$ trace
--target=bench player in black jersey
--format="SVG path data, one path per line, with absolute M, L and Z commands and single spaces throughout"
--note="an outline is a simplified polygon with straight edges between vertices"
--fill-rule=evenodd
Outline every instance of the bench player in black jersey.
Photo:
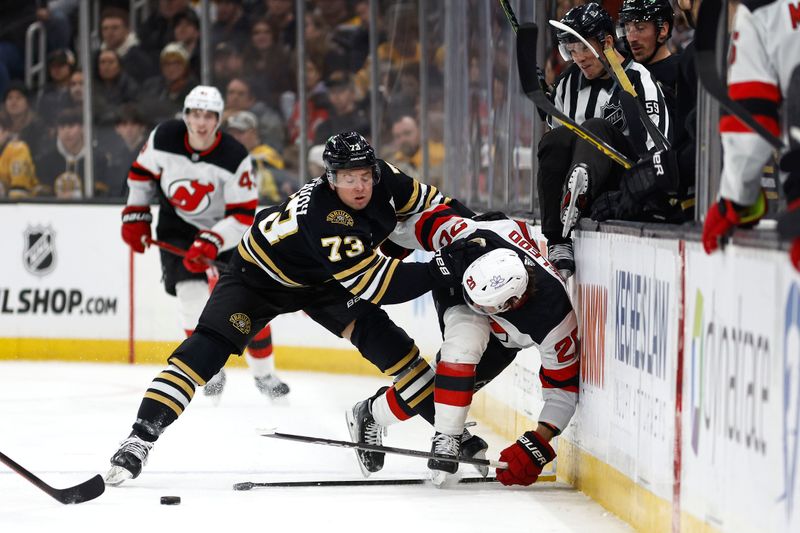
M 143 397 L 131 434 L 114 455 L 106 482 L 113 485 L 138 476 L 156 439 L 188 406 L 196 389 L 217 373 L 232 353 L 240 354 L 255 333 L 278 314 L 304 310 L 310 317 L 336 335 L 348 338 L 365 358 L 391 377 L 424 363 L 415 344 L 378 306 L 409 301 L 437 286 L 458 285 L 462 269 L 457 261 L 466 247 L 445 249 L 429 263 L 406 263 L 380 255 L 375 251 L 394 229 L 399 217 L 411 216 L 433 206 L 450 204 L 461 213 L 473 214 L 457 202 L 444 196 L 434 187 L 420 183 L 374 155 L 373 147 L 357 132 L 347 132 L 328 138 L 323 157 L 327 173 L 307 184 L 282 204 L 261 211 L 244 235 L 204 309 L 193 334 L 168 357 L 168 366 L 156 376 Z M 365 429 L 357 419 L 354 430 L 361 435 Z M 369 440 L 380 442 L 380 435 Z
M 485 221 L 483 215 L 471 219 L 460 216 L 447 206 L 438 206 L 404 221 L 391 236 L 392 242 L 404 248 L 434 251 L 452 242 L 480 242 L 483 246 L 474 248 L 463 259 L 467 266 L 463 275 L 463 287 L 438 289 L 433 292 L 443 338 L 435 369 L 435 376 L 410 372 L 398 375 L 391 387 L 355 405 L 370 415 L 371 432 L 380 433 L 387 426 L 419 414 L 434 425 L 432 452 L 445 455 L 484 456 L 486 446 L 475 454 L 473 443 L 464 438 L 465 424 L 473 394 L 501 373 L 514 359 L 520 349 L 536 346 L 540 354 L 542 365 L 539 374 L 544 402 L 536 429 L 527 432 L 501 453 L 500 460 L 510 463 L 508 469 L 498 471 L 498 479 L 504 484 L 529 485 L 537 479 L 543 467 L 557 455 L 548 442 L 568 425 L 577 405 L 579 364 L 577 318 L 563 281 L 552 264 L 542 256 L 530 236 L 526 223 L 499 216 Z M 428 460 L 432 480 L 437 486 L 445 483 L 458 467 L 456 462 Z M 431 386 L 433 396 L 414 393 Z M 489 469 L 485 467 L 481 473 L 486 476 Z
M 159 250 L 166 293 L 177 297 L 181 324 L 187 336 L 191 335 L 217 276 L 215 269 L 209 269 L 206 260 L 228 260 L 244 232 L 253 221 L 257 202 L 257 190 L 247 150 L 231 136 L 219 130 L 219 120 L 225 107 L 217 88 L 200 85 L 192 89 L 184 100 L 184 120 L 172 119 L 159 124 L 151 133 L 128 173 L 129 195 L 122 216 L 122 238 L 135 252 L 143 253 L 151 234 L 150 204 L 154 196 L 158 198 L 160 209 L 156 231 L 159 240 L 189 251 L 184 259 L 164 250 Z M 270 325 L 265 325 L 248 347 L 247 360 L 258 390 L 273 399 L 286 395 L 290 389 L 274 373 Z M 218 400 L 225 383 L 225 370 L 221 370 L 204 388 L 204 393 Z

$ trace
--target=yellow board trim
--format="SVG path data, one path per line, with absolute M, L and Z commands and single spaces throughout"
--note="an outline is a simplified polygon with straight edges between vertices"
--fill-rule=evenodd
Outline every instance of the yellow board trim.
M 183 413 L 183 408 L 168 398 L 159 394 L 148 391 L 144 393 L 144 397 L 163 404 L 171 409 L 179 416 Z

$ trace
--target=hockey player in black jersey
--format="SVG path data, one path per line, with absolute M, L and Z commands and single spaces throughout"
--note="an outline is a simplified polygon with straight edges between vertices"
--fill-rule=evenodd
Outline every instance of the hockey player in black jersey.
M 543 362 L 539 373 L 544 401 L 536 429 L 528 432 L 501 453 L 500 460 L 509 462 L 509 469 L 497 472 L 501 483 L 529 485 L 536 480 L 543 466 L 556 457 L 548 442 L 567 426 L 575 410 L 578 391 L 577 319 L 563 281 L 553 266 L 543 257 L 530 237 L 525 223 L 504 218 L 490 220 L 463 218 L 446 206 L 437 206 L 402 223 L 390 237 L 400 247 L 434 251 L 451 242 L 474 242 L 482 244 L 466 254 L 463 287 L 433 291 L 443 339 L 435 369 L 413 369 L 396 377 L 393 386 L 358 404 L 370 414 L 374 432 L 379 433 L 387 426 L 419 414 L 435 426 L 432 451 L 438 454 L 476 456 L 474 448 L 481 445 L 463 429 L 473 394 L 503 371 L 513 361 L 519 349 L 536 346 Z M 439 486 L 457 471 L 457 463 L 429 459 L 432 480 Z M 484 441 L 478 457 L 486 451 Z M 424 393 L 432 387 L 434 395 Z
M 328 138 L 323 157 L 327 173 L 305 185 L 285 202 L 261 211 L 242 238 L 227 270 L 223 273 L 201 315 L 194 333 L 173 352 L 165 369 L 155 377 L 142 399 L 130 436 L 113 456 L 106 483 L 117 484 L 139 475 L 153 445 L 162 432 L 188 407 L 196 389 L 218 372 L 232 353 L 240 354 L 254 334 L 277 315 L 302 310 L 334 334 L 348 338 L 363 356 L 391 377 L 423 362 L 414 343 L 378 305 L 409 301 L 437 286 L 458 285 L 459 259 L 468 247 L 462 245 L 441 251 L 430 263 L 406 263 L 380 255 L 375 251 L 394 229 L 399 218 L 413 215 L 433 206 L 451 204 L 461 212 L 472 213 L 455 201 L 445 197 L 434 187 L 422 184 L 383 160 L 376 159 L 372 147 L 359 133 L 349 132 Z M 357 420 L 356 432 L 364 433 L 367 429 Z
M 548 256 L 566 279 L 575 271 L 574 257 L 570 233 L 582 213 L 588 214 L 593 199 L 606 191 L 619 189 L 623 169 L 565 128 L 556 120 L 552 120 L 553 129 L 542 137 L 537 155 L 539 160 L 538 183 L 543 232 L 548 241 Z M 655 143 L 646 131 L 635 105 L 629 106 L 620 97 L 621 89 L 605 71 L 603 65 L 587 47 L 571 33 L 562 30 L 557 36 L 561 53 L 565 60 L 574 62 L 559 79 L 553 92 L 555 106 L 629 158 L 635 160 L 655 149 Z M 586 39 L 599 55 L 607 48 L 618 55 L 648 117 L 666 137 L 670 138 L 670 119 L 664 97 L 655 79 L 645 67 L 628 58 L 623 58 L 615 49 L 615 25 L 609 14 L 598 4 L 590 3 L 572 8 L 561 21 Z

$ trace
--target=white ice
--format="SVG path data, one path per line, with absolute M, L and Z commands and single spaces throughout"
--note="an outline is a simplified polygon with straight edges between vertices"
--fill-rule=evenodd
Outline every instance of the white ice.
M 290 488 L 257 488 L 245 493 L 231 490 L 236 482 L 361 479 L 353 450 L 269 439 L 258 435 L 258 429 L 275 427 L 284 432 L 348 440 L 343 411 L 384 384 L 381 379 L 298 372 L 281 373 L 293 390 L 285 405 L 273 405 L 257 392 L 246 369 L 229 369 L 228 384 L 218 407 L 199 392 L 186 412 L 157 442 L 142 475 L 118 488 L 110 487 L 97 500 L 77 505 L 62 505 L 0 463 L 0 533 L 136 532 L 225 531 L 386 533 L 539 531 L 548 532 L 582 531 L 603 532 L 631 531 L 629 527 L 582 494 L 561 483 L 541 483 L 529 488 L 509 488 L 498 484 L 462 485 L 444 490 L 429 486 Z M 57 489 L 74 485 L 107 470 L 109 458 L 129 432 L 143 392 L 160 367 L 66 363 L 0 362 L 0 450 Z M 384 444 L 427 450 L 432 430 L 422 421 L 413 420 L 391 428 Z M 391 455 L 377 478 L 413 478 L 426 476 L 425 460 Z M 489 455 L 495 459 L 507 442 L 479 425 L 476 431 L 490 443 Z M 161 495 L 181 496 L 179 506 L 159 505 Z M 465 475 L 473 476 L 472 467 L 462 466 Z

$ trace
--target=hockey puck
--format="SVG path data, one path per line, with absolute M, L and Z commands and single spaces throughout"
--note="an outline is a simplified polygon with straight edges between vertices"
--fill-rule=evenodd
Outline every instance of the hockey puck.
M 181 502 L 181 498 L 178 496 L 162 496 L 160 499 L 160 503 L 163 505 L 179 505 Z

